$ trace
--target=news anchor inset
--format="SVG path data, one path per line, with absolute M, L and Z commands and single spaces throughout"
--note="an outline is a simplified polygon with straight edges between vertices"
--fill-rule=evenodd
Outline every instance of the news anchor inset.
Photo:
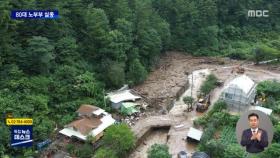
M 264 148 L 268 146 L 268 136 L 266 130 L 259 128 L 259 115 L 255 113 L 251 113 L 248 115 L 248 119 L 250 128 L 244 130 L 242 134 L 241 142 L 240 143 L 241 145 L 246 147 L 246 151 L 252 153 L 258 153 L 264 151 Z

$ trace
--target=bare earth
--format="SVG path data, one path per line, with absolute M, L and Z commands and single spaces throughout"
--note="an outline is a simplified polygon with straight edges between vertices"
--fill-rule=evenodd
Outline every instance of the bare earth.
M 187 106 L 183 103 L 182 98 L 185 96 L 191 96 L 195 98 L 199 88 L 208 74 L 212 73 L 216 75 L 220 80 L 224 81 L 224 85 L 225 85 L 238 75 L 234 68 L 242 64 L 242 67 L 245 68 L 245 74 L 252 78 L 257 83 L 264 80 L 271 80 L 275 79 L 280 81 L 280 71 L 279 67 L 270 67 L 266 65 L 256 66 L 251 63 L 245 63 L 242 61 L 231 60 L 229 59 L 201 57 L 194 57 L 182 54 L 176 52 L 172 52 L 163 57 L 162 58 L 158 69 L 155 69 L 144 83 L 133 88 L 148 99 L 159 98 L 160 101 L 153 107 L 162 107 L 166 106 L 167 100 L 166 98 L 172 97 L 174 98 L 178 90 L 189 80 L 189 87 L 175 103 L 174 107 L 169 112 L 167 115 L 162 115 L 155 111 L 149 115 L 158 115 L 156 116 L 148 116 L 145 118 L 141 118 L 132 128 L 137 137 L 138 138 L 142 136 L 145 131 L 151 127 L 165 125 L 170 125 L 171 127 L 169 131 L 158 131 L 154 132 L 145 139 L 144 143 L 140 144 L 130 156 L 130 158 L 147 158 L 147 151 L 149 147 L 155 143 L 163 144 L 167 144 L 172 157 L 175 158 L 180 150 L 186 150 L 189 156 L 195 151 L 196 145 L 188 143 L 184 140 L 190 127 L 193 127 L 193 120 L 203 114 L 194 111 L 190 112 L 185 112 Z M 212 104 L 217 101 L 224 87 L 219 87 L 214 90 L 211 95 L 211 102 Z M 193 81 L 191 75 L 193 72 Z

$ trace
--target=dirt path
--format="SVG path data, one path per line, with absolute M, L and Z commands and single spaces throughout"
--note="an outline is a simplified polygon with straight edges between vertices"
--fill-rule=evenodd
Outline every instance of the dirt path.
M 175 106 L 170 110 L 169 114 L 175 116 L 180 117 L 181 115 L 182 120 L 178 126 L 180 126 L 180 128 L 172 127 L 169 132 L 170 137 L 168 143 L 169 148 L 170 152 L 172 155 L 172 157 L 176 157 L 179 152 L 181 151 L 185 151 L 190 154 L 192 154 L 195 150 L 196 146 L 197 145 L 193 143 L 189 143 L 185 141 L 186 136 L 189 130 L 193 125 L 193 120 L 202 115 L 204 114 L 202 113 L 198 113 L 194 110 L 190 112 L 185 112 L 187 109 L 187 105 L 183 103 L 183 98 L 186 96 L 192 96 L 196 101 L 197 99 L 196 95 L 197 96 L 199 92 L 200 87 L 205 80 L 206 78 L 211 72 L 209 69 L 200 69 L 202 70 L 197 70 L 192 72 L 188 77 L 189 81 L 189 88 L 183 94 L 178 101 L 175 102 Z
M 202 115 L 202 114 L 195 111 L 189 112 L 184 112 L 187 108 L 183 101 L 183 96 L 189 96 L 193 95 L 195 99 L 199 90 L 200 86 L 203 82 L 205 80 L 206 76 L 210 74 L 209 69 L 203 69 L 192 72 L 192 75 L 187 76 L 190 83 L 190 86 L 180 98 L 179 100 L 175 102 L 175 106 L 171 109 L 168 115 L 155 116 L 142 119 L 132 128 L 136 136 L 139 140 L 149 128 L 159 126 L 171 126 L 167 134 L 160 134 L 155 136 L 155 133 L 153 133 L 146 138 L 144 142 L 137 147 L 135 151 L 131 154 L 130 158 L 146 158 L 147 156 L 146 154 L 142 154 L 147 152 L 149 147 L 154 143 L 168 144 L 172 157 L 176 157 L 179 151 L 185 151 L 188 153 L 193 153 L 195 150 L 196 144 L 187 143 L 185 140 L 189 128 L 193 126 L 192 123 L 194 119 Z M 166 140 L 168 134 L 168 140 L 164 143 L 160 140 Z M 152 134 L 155 138 L 150 138 Z
M 192 96 L 195 100 L 197 99 L 196 96 L 198 95 L 200 87 L 203 82 L 210 73 L 210 70 L 208 69 L 200 69 L 202 70 L 197 70 L 192 72 L 188 77 L 189 83 L 189 87 L 181 96 L 179 100 L 175 102 L 175 106 L 170 110 L 170 114 L 177 115 L 178 115 L 182 114 L 182 110 L 187 110 L 187 105 L 183 102 L 183 98 L 186 96 Z

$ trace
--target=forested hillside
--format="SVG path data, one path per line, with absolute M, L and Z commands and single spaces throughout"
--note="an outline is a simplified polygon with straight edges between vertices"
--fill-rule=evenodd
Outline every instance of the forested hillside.
M 0 5 L 0 104 L 1 113 L 12 112 L 15 117 L 30 117 L 34 119 L 33 136 L 37 142 L 43 140 L 51 136 L 54 131 L 55 126 L 61 127 L 75 118 L 74 112 L 81 103 L 93 104 L 109 110 L 105 105 L 104 96 L 107 90 L 117 88 L 126 83 L 133 85 L 143 82 L 152 68 L 156 65 L 160 55 L 167 51 L 178 50 L 194 55 L 213 56 L 227 56 L 239 59 L 254 59 L 254 53 L 270 58 L 279 57 L 280 45 L 279 33 L 280 29 L 280 4 L 278 0 L 246 0 L 120 0 L 65 0 L 61 1 L 47 0 L 1 0 Z M 10 18 L 11 10 L 18 9 L 55 9 L 59 11 L 59 19 L 53 20 L 14 20 Z M 15 149 L 9 147 L 10 139 L 10 131 L 1 120 L 0 154 L 21 155 L 32 152 L 28 149 Z M 269 10 L 269 18 L 247 18 L 247 9 L 264 9 Z

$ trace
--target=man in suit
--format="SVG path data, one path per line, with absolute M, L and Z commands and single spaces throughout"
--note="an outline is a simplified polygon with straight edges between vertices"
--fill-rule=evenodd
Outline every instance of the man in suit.
M 250 127 L 249 129 L 244 130 L 242 135 L 241 144 L 242 146 L 246 146 L 246 151 L 252 153 L 258 153 L 263 151 L 266 146 L 267 148 L 268 144 L 268 139 L 267 132 L 259 127 L 259 117 L 256 113 L 252 113 L 248 115 L 248 119 Z

